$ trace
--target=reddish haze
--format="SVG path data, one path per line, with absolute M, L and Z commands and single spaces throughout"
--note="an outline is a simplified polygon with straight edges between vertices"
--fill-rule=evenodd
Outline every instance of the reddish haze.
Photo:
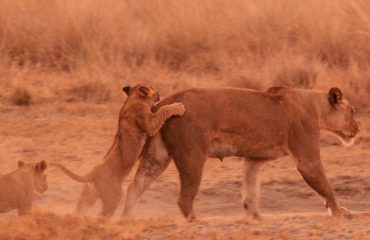
M 48 172 L 49 190 L 43 195 L 35 196 L 35 213 L 28 218 L 18 220 L 15 212 L 0 214 L 0 239 L 95 239 L 150 238 L 244 239 L 248 237 L 256 239 L 340 238 L 363 239 L 370 235 L 370 127 L 370 62 L 370 3 L 366 0 L 317 0 L 307 1 L 283 0 L 279 1 L 267 0 L 136 0 L 88 0 L 18 1 L 0 0 L 0 174 L 14 169 L 18 160 L 60 162 L 80 173 L 86 173 L 103 158 L 110 145 L 116 129 L 118 112 L 124 98 L 121 86 L 149 81 L 164 96 L 189 87 L 246 87 L 260 89 L 273 85 L 281 85 L 306 88 L 327 89 L 332 86 L 338 86 L 356 107 L 361 131 L 352 147 L 343 147 L 337 139 L 324 133 L 322 139 L 322 160 L 330 181 L 340 204 L 355 212 L 352 220 L 327 218 L 322 200 L 303 181 L 289 156 L 269 164 L 264 168 L 261 207 L 264 220 L 258 223 L 244 217 L 240 195 L 242 164 L 239 158 L 228 158 L 222 162 L 213 158 L 207 161 L 203 181 L 194 206 L 200 221 L 193 223 L 185 223 L 176 204 L 179 181 L 176 169 L 173 163 L 144 195 L 139 205 L 137 221 L 121 221 L 122 203 L 116 213 L 116 217 L 109 223 L 95 218 L 100 208 L 96 206 L 83 217 L 72 214 L 82 185 L 71 180 L 56 169 L 50 168 Z M 123 186 L 125 190 L 133 174 Z

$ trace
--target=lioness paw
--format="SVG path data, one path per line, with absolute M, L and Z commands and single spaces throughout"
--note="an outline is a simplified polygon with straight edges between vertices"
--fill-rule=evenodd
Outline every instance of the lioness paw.
M 340 207 L 340 213 L 341 213 L 340 215 L 346 218 L 352 218 L 352 214 L 350 210 L 344 207 Z
M 339 217 L 352 218 L 352 214 L 350 210 L 344 207 L 339 207 L 338 209 L 331 214 L 328 215 L 332 215 L 334 217 Z

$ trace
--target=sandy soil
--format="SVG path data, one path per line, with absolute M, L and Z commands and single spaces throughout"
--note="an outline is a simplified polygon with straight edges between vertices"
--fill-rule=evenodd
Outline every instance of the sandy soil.
M 354 215 L 352 219 L 334 219 L 327 217 L 322 199 L 305 184 L 295 168 L 293 161 L 288 157 L 267 164 L 263 171 L 262 182 L 261 210 L 264 218 L 260 223 L 244 217 L 240 199 L 242 160 L 237 158 L 228 158 L 222 162 L 217 159 L 209 159 L 206 164 L 203 181 L 195 202 L 195 209 L 199 220 L 193 223 L 187 223 L 182 217 L 176 203 L 176 199 L 179 186 L 178 175 L 173 163 L 143 196 L 138 207 L 137 221 L 123 221 L 119 219 L 124 204 L 121 204 L 114 219 L 108 223 L 94 217 L 100 210 L 99 203 L 84 216 L 72 215 L 82 185 L 69 179 L 58 170 L 50 168 L 48 173 L 49 189 L 45 194 L 35 197 L 35 214 L 27 218 L 18 220 L 15 212 L 0 215 L 0 239 L 129 239 L 133 238 L 148 239 L 181 239 L 185 238 L 210 239 L 370 239 L 370 110 L 361 110 L 357 116 L 362 130 L 353 146 L 345 147 L 335 138 L 323 132 L 322 140 L 322 159 L 329 179 L 340 203 L 353 211 Z M 45 159 L 50 162 L 61 162 L 77 172 L 85 173 L 100 161 L 109 147 L 116 128 L 116 119 L 121 104 L 107 104 L 103 105 L 79 103 L 59 103 L 20 107 L 0 105 L 0 173 L 6 173 L 15 168 L 18 160 L 33 161 Z M 124 190 L 132 178 L 132 173 L 124 186 Z

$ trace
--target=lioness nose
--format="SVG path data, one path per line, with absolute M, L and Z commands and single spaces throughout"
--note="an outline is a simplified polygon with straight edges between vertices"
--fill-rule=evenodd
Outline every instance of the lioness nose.
M 360 130 L 359 126 L 357 122 L 354 123 L 354 128 L 357 134 Z

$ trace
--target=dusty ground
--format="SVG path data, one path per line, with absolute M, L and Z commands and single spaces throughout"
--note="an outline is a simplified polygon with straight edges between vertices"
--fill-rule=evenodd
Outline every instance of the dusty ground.
M 362 130 L 354 146 L 345 147 L 335 138 L 323 132 L 322 145 L 322 159 L 329 179 L 340 203 L 353 211 L 354 215 L 353 219 L 332 219 L 327 217 L 322 200 L 303 181 L 297 172 L 291 159 L 287 157 L 270 163 L 265 167 L 262 178 L 263 186 L 261 201 L 261 209 L 265 219 L 261 223 L 244 218 L 240 198 L 242 161 L 237 158 L 226 159 L 222 162 L 216 159 L 209 159 L 206 166 L 203 181 L 195 203 L 195 209 L 199 219 L 194 223 L 185 223 L 176 204 L 176 200 L 179 184 L 177 172 L 172 163 L 169 168 L 151 187 L 144 195 L 138 208 L 138 221 L 121 221 L 118 217 L 122 211 L 122 203 L 117 211 L 116 218 L 108 223 L 94 217 L 101 207 L 97 204 L 84 218 L 72 214 L 77 199 L 82 185 L 71 180 L 56 169 L 48 169 L 49 190 L 43 195 L 37 196 L 35 202 L 35 214 L 29 218 L 18 220 L 15 212 L 0 215 L 0 239 L 123 239 L 127 238 L 180 239 L 186 238 L 211 239 L 370 239 L 370 110 L 362 110 L 357 115 Z M 28 107 L 18 107 L 0 104 L 0 173 L 6 173 L 15 168 L 18 160 L 30 161 L 43 159 L 52 162 L 61 162 L 77 172 L 86 173 L 94 165 L 100 161 L 109 147 L 116 127 L 116 118 L 121 104 L 107 104 L 103 105 L 79 103 L 38 104 Z M 132 173 L 125 185 L 132 179 Z

